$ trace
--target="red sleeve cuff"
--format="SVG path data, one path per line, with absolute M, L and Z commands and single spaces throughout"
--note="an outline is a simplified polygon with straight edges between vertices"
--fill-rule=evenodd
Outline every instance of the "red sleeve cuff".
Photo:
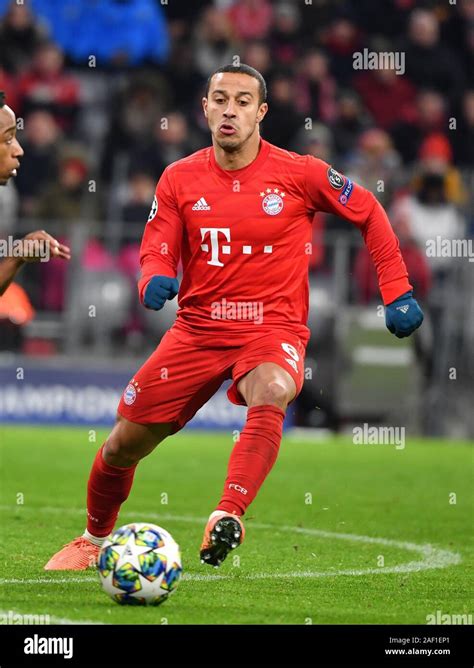
M 139 279 L 138 284 L 138 290 L 140 303 L 143 305 L 144 295 L 146 288 L 148 284 L 151 279 L 151 276 L 144 276 Z
M 396 279 L 385 284 L 380 286 L 380 291 L 383 299 L 384 305 L 388 305 L 400 296 L 409 291 L 414 289 L 412 285 L 411 285 L 406 277 Z

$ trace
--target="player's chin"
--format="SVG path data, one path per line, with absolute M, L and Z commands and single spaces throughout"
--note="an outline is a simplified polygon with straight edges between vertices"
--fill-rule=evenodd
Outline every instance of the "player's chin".
M 242 142 L 236 135 L 228 137 L 223 137 L 221 136 L 217 138 L 217 142 L 220 147 L 228 151 L 236 150 L 240 148 Z
M 0 186 L 6 186 L 11 176 L 11 174 L 7 175 L 9 176 L 0 175 Z

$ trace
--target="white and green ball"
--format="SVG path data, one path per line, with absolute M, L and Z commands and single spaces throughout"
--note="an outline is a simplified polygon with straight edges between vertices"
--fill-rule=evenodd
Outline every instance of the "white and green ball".
M 179 547 L 169 532 L 159 526 L 147 523 L 135 523 L 122 526 L 114 532 L 112 536 L 105 541 L 100 551 L 98 559 L 98 568 L 103 589 L 117 603 L 125 605 L 160 605 L 177 588 L 182 572 L 182 561 Z

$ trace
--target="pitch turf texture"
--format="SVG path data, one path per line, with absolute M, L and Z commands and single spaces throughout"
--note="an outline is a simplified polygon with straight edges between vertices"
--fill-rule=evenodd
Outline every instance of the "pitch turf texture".
M 408 439 L 404 450 L 387 445 L 354 445 L 349 438 L 331 438 L 323 442 L 283 440 L 280 458 L 246 517 L 247 539 L 217 571 L 199 563 L 198 553 L 204 524 L 219 497 L 232 443 L 228 435 L 184 432 L 166 441 L 139 466 L 131 496 L 123 508 L 118 522 L 149 521 L 168 528 L 182 548 L 184 577 L 175 593 L 159 608 L 120 607 L 105 595 L 93 570 L 77 572 L 44 572 L 43 565 L 56 550 L 83 531 L 85 486 L 93 456 L 106 434 L 97 433 L 97 443 L 89 443 L 88 429 L 0 428 L 0 528 L 0 611 L 50 615 L 52 623 L 68 619 L 76 622 L 157 624 L 161 623 L 340 624 L 426 624 L 428 614 L 472 614 L 472 462 L 472 447 L 467 443 Z

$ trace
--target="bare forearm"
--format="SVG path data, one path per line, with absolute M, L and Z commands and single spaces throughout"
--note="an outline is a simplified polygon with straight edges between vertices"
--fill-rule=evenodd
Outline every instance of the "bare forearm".
M 0 296 L 4 293 L 10 284 L 21 267 L 24 263 L 24 260 L 21 258 L 7 258 L 0 262 Z

